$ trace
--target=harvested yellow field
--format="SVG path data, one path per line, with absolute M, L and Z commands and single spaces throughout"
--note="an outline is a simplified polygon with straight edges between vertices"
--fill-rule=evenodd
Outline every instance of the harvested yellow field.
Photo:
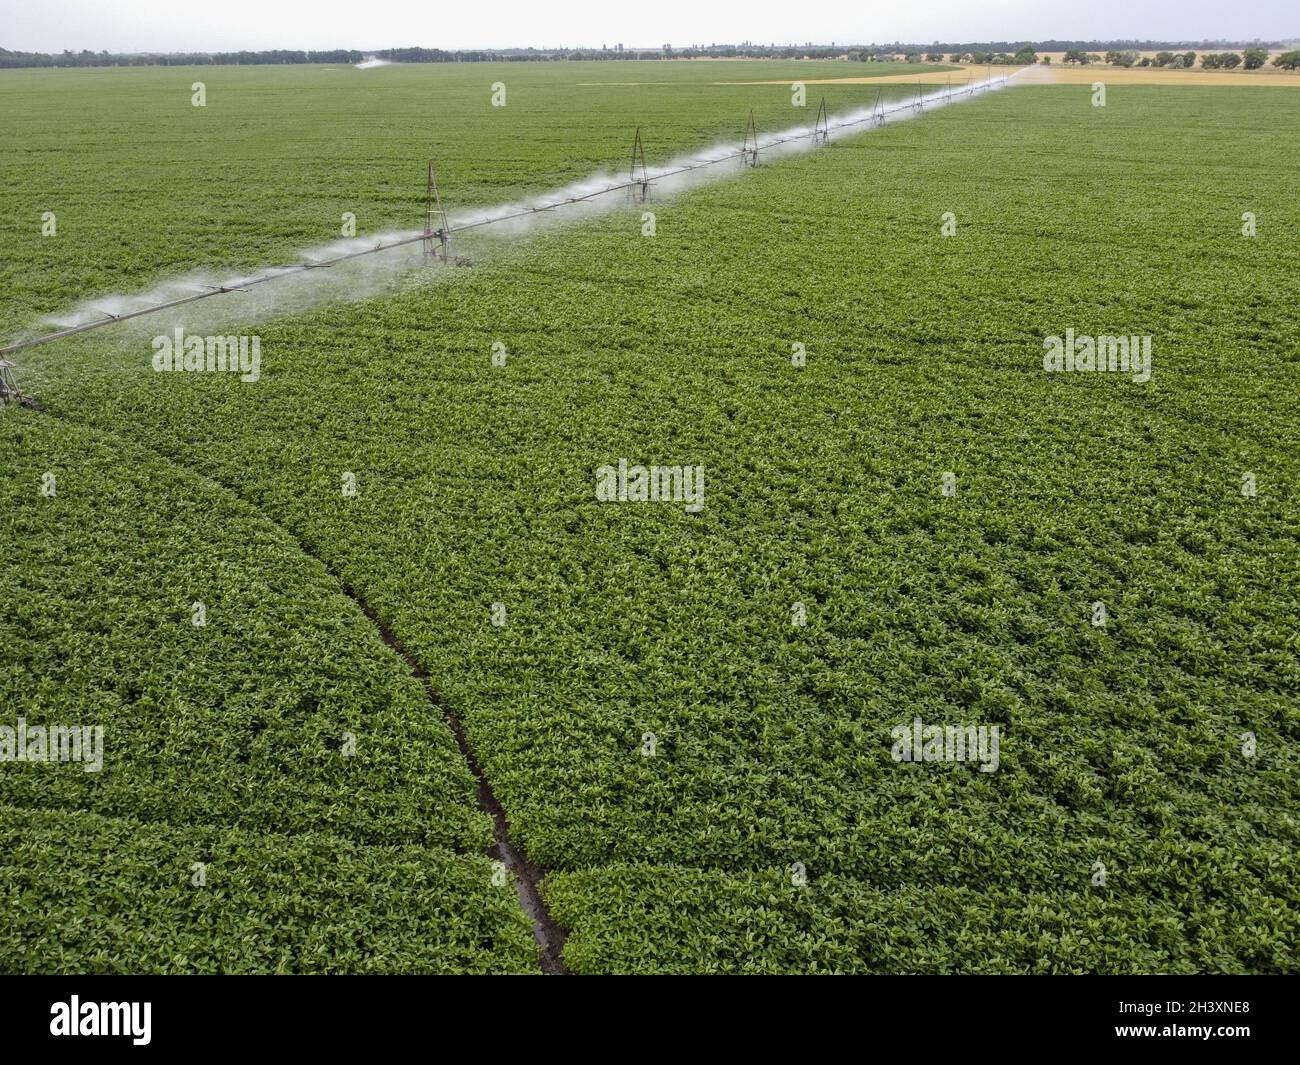
M 1134 67 L 1128 68 L 1099 64 L 1091 64 L 1084 66 L 1058 64 L 1055 60 L 1051 65 L 1040 65 L 1034 69 L 1035 76 L 1040 72 L 1050 75 L 1040 80 L 1063 84 L 1089 84 L 1099 81 L 1109 84 L 1126 85 L 1176 85 L 1180 86 L 1221 85 L 1238 86 L 1251 85 L 1300 87 L 1300 73 L 1281 71 L 1275 68 L 1252 71 L 1237 70 L 1231 71 L 1221 70 L 1146 68 Z
M 1091 64 L 1084 66 L 1060 64 L 1055 58 L 1053 62 L 1020 69 L 1017 81 L 1025 83 L 1050 84 L 1091 84 L 1098 81 L 1115 85 L 1170 85 L 1193 86 L 1227 85 L 1232 86 L 1251 85 L 1300 87 L 1300 72 L 1284 72 L 1274 69 L 1251 71 L 1204 71 L 1200 69 L 1126 68 L 1103 64 Z M 1004 76 L 1016 68 L 961 65 L 959 70 L 874 77 L 856 77 L 805 79 L 804 84 L 893 84 L 902 83 L 945 84 L 950 77 L 954 88 L 965 85 L 968 77 L 980 82 L 986 78 Z M 714 82 L 714 84 L 785 84 L 777 81 Z

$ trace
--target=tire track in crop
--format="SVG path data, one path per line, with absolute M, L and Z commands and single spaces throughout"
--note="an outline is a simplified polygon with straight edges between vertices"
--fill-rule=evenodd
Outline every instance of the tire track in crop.
M 532 923 L 534 935 L 541 953 L 541 967 L 549 975 L 567 975 L 568 971 L 562 957 L 565 934 L 552 917 L 539 887 L 545 872 L 512 842 L 509 821 L 469 744 L 460 719 L 433 685 L 425 670 L 407 650 L 370 604 L 349 585 L 340 581 L 340 587 L 374 625 L 385 643 L 403 659 L 413 675 L 422 683 L 431 704 L 451 728 L 461 754 L 478 783 L 478 806 L 493 819 L 496 843 L 489 853 L 495 857 L 513 874 L 520 904 Z M 303 551 L 329 569 L 311 547 L 299 544 Z
M 547 872 L 529 858 L 523 848 L 512 841 L 509 820 L 469 743 L 459 717 L 434 686 L 423 666 L 408 652 L 371 604 L 326 563 L 319 553 L 231 486 L 180 464 L 165 454 L 153 452 L 153 457 L 229 495 L 273 527 L 304 554 L 317 562 L 374 627 L 384 643 L 402 659 L 413 676 L 421 682 L 430 704 L 452 732 L 459 751 L 477 783 L 477 805 L 492 818 L 495 842 L 486 854 L 501 862 L 512 875 L 520 904 L 530 921 L 539 950 L 541 970 L 548 975 L 570 975 L 562 955 L 567 935 L 553 918 L 539 887 Z M 24 405 L 39 413 L 112 440 L 126 450 L 141 450 L 139 445 L 97 425 L 86 424 L 31 399 Z

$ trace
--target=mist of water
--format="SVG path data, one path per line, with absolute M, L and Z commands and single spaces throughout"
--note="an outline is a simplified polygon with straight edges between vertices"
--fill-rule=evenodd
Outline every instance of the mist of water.
M 123 323 L 119 328 L 134 334 L 161 335 L 179 327 L 191 333 L 208 332 L 219 322 L 238 322 L 240 329 L 273 316 L 300 313 L 321 305 L 365 298 L 390 288 L 405 274 L 421 268 L 420 281 L 435 281 L 452 268 L 424 260 L 419 242 L 372 253 L 328 268 L 299 271 L 280 265 L 236 276 L 216 270 L 198 270 L 161 282 L 139 292 L 95 297 L 45 319 L 46 326 L 66 328 L 133 312 L 215 289 L 241 285 L 256 278 L 271 278 L 264 283 Z M 628 206 L 627 173 L 598 173 L 530 199 L 483 208 L 471 208 L 449 213 L 449 228 L 482 227 L 452 238 L 453 250 L 472 248 L 475 259 L 492 253 L 494 242 L 513 241 L 543 229 L 563 225 Z M 662 200 L 697 186 L 735 177 L 744 170 L 738 157 L 743 145 L 727 141 L 646 169 L 654 199 Z M 972 85 L 972 95 L 940 89 L 914 99 L 890 101 L 888 112 L 873 120 L 873 108 L 863 108 L 834 117 L 829 122 L 830 139 L 867 132 L 879 124 L 894 124 L 1017 82 L 1017 74 Z M 759 137 L 760 161 L 810 152 L 817 147 L 811 123 Z M 415 229 L 340 240 L 303 251 L 302 260 L 320 261 L 421 235 Z

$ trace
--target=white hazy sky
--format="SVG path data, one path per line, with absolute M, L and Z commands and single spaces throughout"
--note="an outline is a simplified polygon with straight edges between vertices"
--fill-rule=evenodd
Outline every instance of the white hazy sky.
M 1289 39 L 1300 35 L 1300 7 L 1295 0 L 893 0 L 827 0 L 814 4 L 767 0 L 564 0 L 554 5 L 546 0 L 441 0 L 214 0 L 0 0 L 0 47 L 17 50 L 200 51 L 283 48 L 377 48 L 412 45 L 449 48 L 536 46 L 649 46 L 741 41 L 842 43 L 1078 39 Z

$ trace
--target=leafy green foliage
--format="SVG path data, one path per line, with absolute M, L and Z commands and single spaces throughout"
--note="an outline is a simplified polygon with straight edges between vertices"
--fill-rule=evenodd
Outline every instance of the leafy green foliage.
M 104 729 L 104 768 L 86 773 L 79 763 L 4 762 L 0 776 L 0 972 L 288 972 L 529 971 L 537 951 L 512 887 L 494 885 L 488 859 L 444 848 L 482 853 L 491 840 L 491 822 L 474 807 L 475 781 L 422 688 L 322 569 L 273 525 L 214 485 L 119 440 L 29 411 L 0 411 L 2 537 L 8 548 L 9 580 L 0 587 L 0 642 L 6 650 L 0 681 L 0 724 L 98 726 Z M 207 625 L 192 626 L 191 599 L 207 605 Z M 208 884 L 191 884 L 193 862 L 208 864 Z M 57 474 L 53 498 L 38 492 L 45 471 Z M 342 753 L 348 733 L 356 739 L 355 757 Z
M 1289 99 L 1256 90 L 1113 87 L 1104 112 L 1070 89 L 1021 88 L 852 139 L 656 206 L 657 237 L 640 237 L 640 206 L 482 258 L 472 272 L 264 326 L 262 381 L 148 373 L 148 342 L 130 331 L 31 352 L 45 402 L 61 415 L 115 433 L 221 484 L 307 545 L 375 607 L 455 710 L 522 843 L 548 869 L 557 916 L 572 929 L 567 958 L 580 971 L 1296 971 L 1300 523 L 1295 413 L 1297 216 Z M 619 458 L 706 466 L 706 508 L 602 507 L 592 496 L 592 470 Z M 1154 336 L 1153 380 L 1043 374 L 1041 338 L 1067 329 Z M 1002 726 L 1001 768 L 894 763 L 888 730 L 912 719 Z M 574 155 L 558 136 L 520 170 L 552 182 Z M 679 115 L 714 132 L 711 97 L 673 85 Z M 53 443 L 34 439 L 6 461 L 29 483 Z M 789 886 L 788 863 L 807 867 L 807 894 Z M 1088 625 L 1091 601 L 1107 603 L 1107 629 Z M 342 470 L 358 473 L 357 498 L 338 492 Z M 1240 236 L 1243 210 L 1261 219 L 1258 238 Z M 1205 165 L 1203 146 L 1213 133 L 1224 163 Z M 943 211 L 957 215 L 957 237 L 938 236 Z M 791 603 L 807 604 L 808 627 L 790 626 Z M 942 472 L 957 473 L 957 496 L 940 496 Z M 1243 471 L 1257 475 L 1258 497 L 1240 495 Z M 794 342 L 807 345 L 808 367 L 791 367 Z M 488 622 L 495 601 L 510 613 L 504 629 Z M 1242 733 L 1257 735 L 1257 757 L 1241 754 Z M 1110 870 L 1104 887 L 1089 883 L 1096 861 Z
M 331 831 L 364 842 L 422 843 L 482 851 L 491 841 L 490 823 L 474 806 L 474 783 L 445 724 L 432 713 L 422 687 L 320 566 L 263 517 L 208 482 L 104 435 L 25 411 L 7 410 L 0 423 L 7 473 L 0 486 L 13 578 L 0 587 L 0 640 L 6 649 L 3 683 L 4 724 L 100 724 L 106 732 L 103 772 L 35 763 L 5 763 L 0 774 L 0 801 L 33 807 L 54 806 L 188 825 L 203 822 L 272 832 Z M 44 471 L 56 473 L 56 495 L 47 498 L 38 491 Z M 206 626 L 192 625 L 192 603 L 206 606 Z M 348 734 L 356 738 L 356 757 L 343 753 Z
M 569 964 L 580 973 L 680 973 L 1103 974 L 1293 972 L 1300 943 L 1300 911 L 1277 896 L 1278 882 L 1269 891 L 1201 897 L 1199 892 L 1142 898 L 1088 889 L 1024 891 L 981 885 L 885 890 L 836 876 L 797 887 L 781 872 L 730 875 L 719 871 L 659 866 L 612 866 L 587 872 L 560 874 L 548 886 L 555 916 L 572 927 L 565 954 Z
M 0 970 L 11 973 L 523 973 L 536 971 L 536 945 L 512 887 L 494 885 L 488 860 L 425 848 L 359 845 L 333 835 L 313 833 L 284 837 L 218 827 L 147 824 L 80 813 L 0 807 Z M 194 886 L 193 862 L 206 864 L 204 886 Z

